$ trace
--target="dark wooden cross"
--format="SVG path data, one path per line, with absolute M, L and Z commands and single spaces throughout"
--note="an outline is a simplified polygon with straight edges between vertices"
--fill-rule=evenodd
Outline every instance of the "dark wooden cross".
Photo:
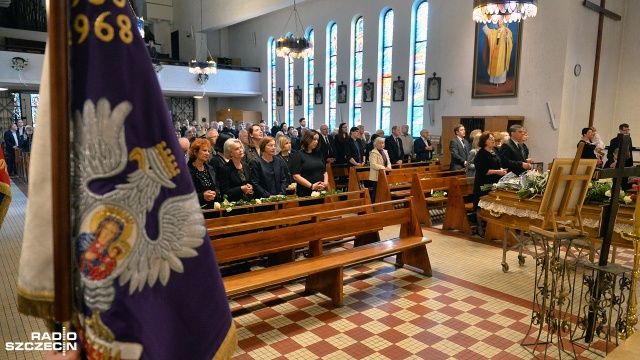
M 606 0 L 601 0 L 600 6 L 597 5 L 588 0 L 584 0 L 584 6 L 592 10 L 599 12 L 599 20 L 597 42 L 594 69 L 591 103 L 589 121 L 589 127 L 593 126 L 597 93 L 597 89 L 599 73 L 600 59 L 602 44 L 603 25 L 605 16 L 620 22 L 622 18 L 621 16 L 605 9 L 605 4 Z
M 618 156 L 615 168 L 598 170 L 594 177 L 595 179 L 613 178 L 611 193 L 610 204 L 603 210 L 600 228 L 600 236 L 603 240 L 598 265 L 603 266 L 607 265 L 610 247 L 616 219 L 619 207 L 619 200 L 622 181 L 630 176 L 640 176 L 640 167 L 624 167 L 627 158 L 627 154 L 630 150 L 630 136 L 627 134 L 618 134 Z M 585 340 L 588 344 L 593 340 L 594 330 L 594 318 L 595 314 L 594 309 L 589 309 L 587 328 L 585 335 Z M 593 286 L 599 288 L 598 283 L 603 279 L 599 272 Z M 601 294 L 595 294 L 595 298 L 599 298 Z M 616 149 L 609 149 L 610 152 Z

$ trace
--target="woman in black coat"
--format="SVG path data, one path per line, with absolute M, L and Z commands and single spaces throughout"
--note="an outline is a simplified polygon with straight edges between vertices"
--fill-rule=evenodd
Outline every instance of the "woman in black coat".
M 498 182 L 502 176 L 506 175 L 508 169 L 502 167 L 500 156 L 494 152 L 496 142 L 491 132 L 485 131 L 480 137 L 478 143 L 479 149 L 473 161 L 475 165 L 474 192 L 474 207 L 476 210 L 478 224 L 477 231 L 478 235 L 484 236 L 484 229 L 480 215 L 480 209 L 478 205 L 480 197 L 488 194 L 489 190 L 482 191 L 481 187 L 486 184 L 493 184 Z
M 251 183 L 251 174 L 249 165 L 242 160 L 244 153 L 243 145 L 241 141 L 237 139 L 228 139 L 224 145 L 224 156 L 230 159 L 227 163 L 220 168 L 220 173 L 218 177 L 220 184 L 220 190 L 223 196 L 226 195 L 229 201 L 248 200 L 252 200 L 254 195 Z
M 204 139 L 196 139 L 191 145 L 189 152 L 189 159 L 188 166 L 199 202 L 202 209 L 214 209 L 214 202 L 220 200 L 220 192 L 214 170 L 208 163 L 211 148 L 209 142 Z

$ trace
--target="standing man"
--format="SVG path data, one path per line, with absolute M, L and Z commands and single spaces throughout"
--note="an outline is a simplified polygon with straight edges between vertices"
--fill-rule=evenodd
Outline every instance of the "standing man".
M 211 156 L 218 154 L 216 153 L 215 146 L 219 135 L 218 131 L 214 129 L 210 129 L 206 134 L 206 138 L 209 142 L 211 146 L 211 152 L 210 150 Z
M 234 129 L 233 128 L 233 123 L 232 119 L 226 119 L 225 121 L 225 125 L 221 132 L 222 133 L 227 133 L 231 135 L 235 138 L 238 138 L 238 132 Z
M 10 130 L 8 130 L 4 133 L 4 137 L 5 147 L 7 151 L 7 170 L 9 175 L 16 175 L 15 156 L 15 150 L 21 145 L 18 136 L 18 127 L 14 122 L 11 126 Z
M 299 123 L 300 125 L 297 129 L 296 127 L 297 133 L 297 138 L 300 139 L 302 135 L 302 128 L 306 128 L 306 119 L 304 118 L 300 118 Z
M 392 164 L 402 164 L 404 157 L 403 144 L 400 138 L 401 129 L 398 125 L 394 125 L 391 131 L 392 135 L 385 139 L 385 147 L 388 151 L 391 163 Z
M 433 148 L 429 139 L 429 130 L 423 129 L 420 134 L 420 138 L 417 139 L 414 143 L 414 153 L 416 157 L 416 161 L 427 161 L 432 159 Z
M 19 138 L 22 138 L 24 136 L 25 126 L 24 128 L 24 123 L 22 119 L 20 119 L 19 121 L 18 119 L 17 126 L 18 127 L 17 131 Z
M 346 140 L 345 158 L 346 156 L 348 166 L 362 166 L 365 162 L 364 149 L 361 144 L 360 139 L 361 135 L 358 127 L 352 127 L 350 130 L 350 137 Z
M 336 154 L 335 146 L 333 138 L 329 133 L 329 129 L 327 125 L 323 124 L 320 128 L 320 150 L 326 162 L 330 164 L 334 162 Z
M 607 155 L 607 161 L 605 167 L 608 168 L 616 168 L 616 160 L 614 157 L 614 151 L 619 148 L 620 144 L 616 135 L 612 140 L 611 138 L 609 148 Z M 625 162 L 625 167 L 629 167 L 633 166 L 633 155 L 632 151 L 627 150 L 627 158 Z M 628 124 L 624 123 L 619 125 L 619 134 L 629 134 L 630 129 Z M 630 137 L 629 145 L 629 149 L 633 148 L 631 139 Z
M 403 146 L 404 158 L 405 162 L 408 162 L 408 160 L 414 158 L 415 155 L 413 151 L 414 149 L 414 141 L 413 137 L 409 133 L 409 126 L 406 124 L 402 125 L 400 138 L 402 141 Z
M 614 155 L 614 151 L 620 147 L 620 143 L 617 137 L 614 137 L 610 142 L 609 149 L 607 155 L 607 161 L 604 167 L 607 168 L 615 168 L 617 165 L 617 158 L 621 156 L 619 153 L 616 158 Z M 633 147 L 632 143 L 632 139 L 630 137 L 629 142 L 629 147 L 627 150 L 627 156 L 624 167 L 629 167 L 633 166 L 633 153 L 632 151 Z M 619 125 L 619 134 L 629 134 L 630 129 L 628 124 L 624 123 Z M 632 186 L 628 182 L 628 178 L 623 178 L 621 185 L 623 190 L 627 190 Z
M 456 170 L 463 169 L 468 165 L 466 160 L 471 149 L 471 146 L 467 140 L 465 139 L 466 131 L 465 127 L 461 124 L 454 125 L 454 132 L 456 136 L 451 140 L 449 144 L 449 148 L 451 155 L 451 159 L 450 170 Z
M 535 160 L 529 157 L 528 148 L 527 149 L 523 142 L 524 130 L 521 125 L 512 125 L 509 129 L 510 139 L 502 144 L 500 148 L 500 154 L 502 166 L 506 166 L 510 172 L 519 175 L 525 171 L 532 169 L 532 164 Z

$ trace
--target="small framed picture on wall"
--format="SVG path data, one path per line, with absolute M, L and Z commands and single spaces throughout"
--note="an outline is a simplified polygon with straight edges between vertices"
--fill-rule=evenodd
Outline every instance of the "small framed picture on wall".
M 321 87 L 319 83 L 318 84 L 314 89 L 314 104 L 323 104 L 323 87 Z
M 280 89 L 276 91 L 276 106 L 283 106 L 283 91 L 279 88 Z
M 374 83 L 370 81 L 370 77 L 366 80 L 368 81 L 363 84 L 363 102 L 373 102 L 374 84 Z

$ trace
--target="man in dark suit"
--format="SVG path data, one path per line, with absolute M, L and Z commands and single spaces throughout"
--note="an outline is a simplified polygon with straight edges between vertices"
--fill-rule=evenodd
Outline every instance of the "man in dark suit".
M 398 125 L 393 126 L 391 131 L 392 135 L 385 139 L 385 148 L 388 151 L 391 164 L 402 164 L 404 157 L 404 153 L 402 144 L 402 140 L 400 138 L 401 129 Z
M 614 153 L 616 149 L 619 149 L 620 143 L 617 136 L 610 140 L 609 149 L 607 155 L 607 161 L 604 167 L 607 168 L 614 168 L 618 165 L 615 157 L 614 159 Z M 633 166 L 633 151 L 631 151 L 633 148 L 632 142 L 630 137 L 629 142 L 629 147 L 626 156 L 627 156 L 624 167 L 629 167 Z M 628 135 L 629 133 L 629 125 L 625 123 L 619 125 L 619 134 Z M 627 190 L 632 187 L 628 182 L 628 178 L 623 178 L 622 185 L 622 190 Z M 620 157 L 620 153 L 616 156 Z
M 9 175 L 16 175 L 15 160 L 15 149 L 19 148 L 20 144 L 18 133 L 18 127 L 14 122 L 11 126 L 10 130 L 8 130 L 4 133 L 4 137 L 5 147 L 7 151 L 7 170 Z
M 614 151 L 620 147 L 620 144 L 616 135 L 610 142 L 609 149 L 607 155 L 607 161 L 605 167 L 608 168 L 613 168 L 616 166 L 616 162 L 614 158 Z M 625 163 L 625 167 L 629 167 L 633 166 L 633 152 L 628 150 L 627 157 Z M 629 134 L 629 125 L 625 123 L 619 125 L 619 134 Z M 631 138 L 629 142 L 629 146 L 631 149 L 633 148 Z
M 450 169 L 455 170 L 464 169 L 467 165 L 467 158 L 469 153 L 471 149 L 471 146 L 467 140 L 465 139 L 466 131 L 463 125 L 457 124 L 454 128 L 454 132 L 456 136 L 450 141 L 449 146 L 451 157 Z
M 524 133 L 523 127 L 520 125 L 512 125 L 509 129 L 510 135 L 510 139 L 502 144 L 500 148 L 500 154 L 502 166 L 506 166 L 510 172 L 519 175 L 525 171 L 532 169 L 532 164 L 535 160 L 529 157 L 529 150 L 522 141 Z
M 324 124 L 320 128 L 320 138 L 319 140 L 320 150 L 326 163 L 332 163 L 335 161 L 336 151 L 334 142 L 333 137 L 329 133 L 328 125 Z
M 303 131 L 301 130 L 304 128 L 306 128 L 306 119 L 304 118 L 300 118 L 299 122 L 300 126 L 297 128 L 296 128 L 298 135 L 297 134 L 298 139 L 300 139 L 302 135 Z
M 420 137 L 414 143 L 414 151 L 413 151 L 416 156 L 416 161 L 423 161 L 432 160 L 433 148 L 429 139 L 428 140 L 429 132 L 427 129 L 423 129 L 420 133 Z
M 358 127 L 352 127 L 350 130 L 350 137 L 346 140 L 345 158 L 346 156 L 348 166 L 360 166 L 364 164 L 365 160 L 365 150 L 362 146 L 360 142 L 360 132 Z
M 219 132 L 222 133 L 226 133 L 231 135 L 235 138 L 238 138 L 239 133 L 233 128 L 233 120 L 231 119 L 226 119 L 224 128 Z

